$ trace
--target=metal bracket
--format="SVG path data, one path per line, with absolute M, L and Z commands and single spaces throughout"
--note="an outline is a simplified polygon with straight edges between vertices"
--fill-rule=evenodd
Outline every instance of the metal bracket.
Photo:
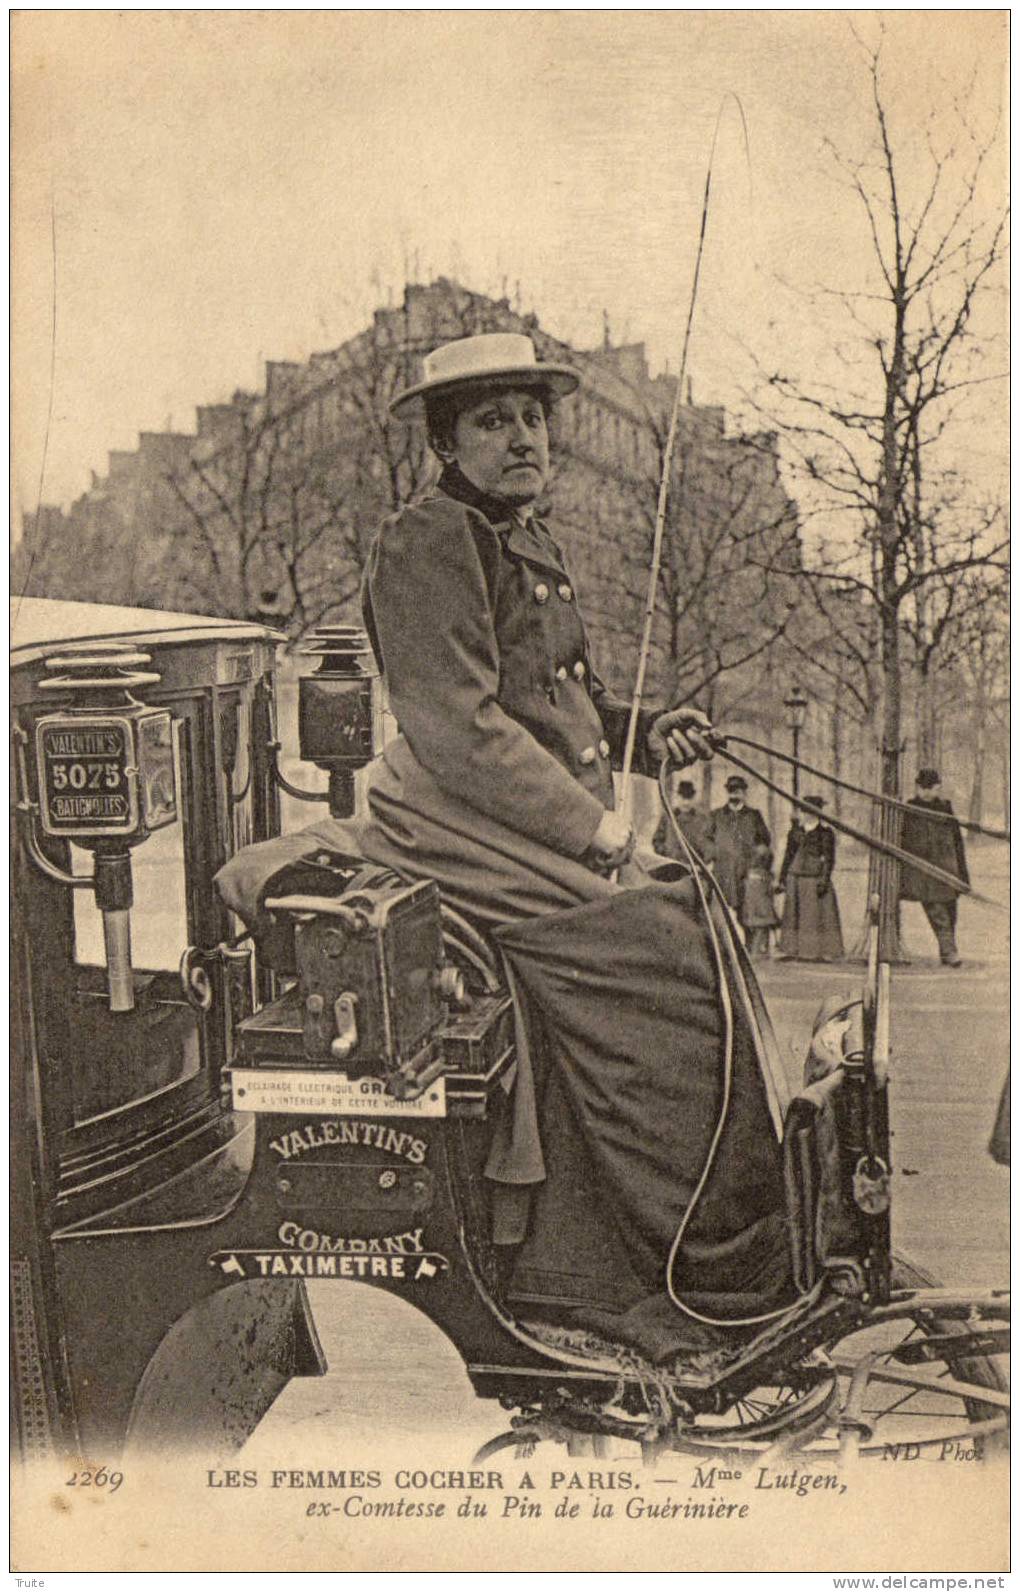
M 329 791 L 316 792 L 302 789 L 290 783 L 279 769 L 278 755 L 281 749 L 281 742 L 274 740 L 267 743 L 267 751 L 269 770 L 275 782 L 282 790 L 295 799 L 308 802 L 329 802 Z
M 21 823 L 22 840 L 26 854 L 35 867 L 48 878 L 71 888 L 93 888 L 94 874 L 78 875 L 67 872 L 49 860 L 42 851 L 37 823 L 40 811 L 39 805 L 30 799 L 25 751 L 28 741 L 27 733 L 18 725 L 12 730 L 15 748 L 17 799 L 14 805 L 15 812 Z
M 241 944 L 248 936 L 244 934 L 231 941 L 222 941 L 209 950 L 190 945 L 185 950 L 179 963 L 179 977 L 184 997 L 195 1010 L 206 1011 L 210 1009 L 213 999 L 213 988 L 209 975 L 208 964 L 218 964 L 229 969 L 236 969 L 249 964 L 252 956 L 252 944 Z

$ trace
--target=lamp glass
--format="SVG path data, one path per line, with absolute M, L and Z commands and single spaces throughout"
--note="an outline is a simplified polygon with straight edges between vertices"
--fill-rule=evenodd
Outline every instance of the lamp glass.
M 789 697 L 785 699 L 784 706 L 787 712 L 787 722 L 789 728 L 799 730 L 804 725 L 809 704 L 807 699 L 798 687 L 794 687 Z

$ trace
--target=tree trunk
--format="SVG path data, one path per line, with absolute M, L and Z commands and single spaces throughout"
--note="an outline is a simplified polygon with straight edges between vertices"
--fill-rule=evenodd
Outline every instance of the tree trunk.
M 983 801 L 984 768 L 986 756 L 986 738 L 984 718 L 980 715 L 975 724 L 972 750 L 973 756 L 973 769 L 968 808 L 968 816 L 971 822 L 982 823 Z
M 900 637 L 897 611 L 888 602 L 882 620 L 883 722 L 880 769 L 880 794 L 899 799 L 901 792 L 900 770 L 902 709 L 900 651 Z M 873 853 L 869 870 L 869 899 L 877 893 L 878 900 L 879 961 L 892 963 L 906 961 L 900 941 L 899 882 L 899 862 L 880 853 Z M 900 814 L 896 809 L 876 802 L 877 835 L 887 842 L 898 844 L 901 828 Z
M 934 683 L 931 666 L 932 662 L 929 625 L 928 589 L 925 577 L 929 563 L 923 514 L 922 472 L 920 440 L 915 426 L 912 430 L 910 448 L 911 484 L 912 488 L 911 525 L 913 535 L 916 584 L 914 595 L 916 640 L 915 647 L 917 765 L 930 766 L 937 762 L 937 736 Z
M 877 575 L 879 639 L 882 682 L 882 731 L 879 790 L 882 795 L 899 798 L 902 712 L 902 670 L 899 615 L 902 593 L 897 589 L 898 511 L 901 498 L 902 475 L 897 424 L 899 402 L 903 393 L 905 330 L 904 287 L 901 273 L 895 296 L 895 319 L 892 356 L 886 377 L 881 470 L 873 546 L 873 568 Z M 866 954 L 870 923 L 877 920 L 879 961 L 891 963 L 905 961 L 899 935 L 899 863 L 894 859 L 873 850 L 869 860 L 867 917 L 855 952 Z M 896 844 L 901 826 L 898 811 L 882 802 L 874 803 L 871 834 Z
M 843 765 L 843 743 L 844 735 L 843 712 L 840 700 L 841 681 L 839 682 L 832 706 L 830 721 L 830 751 L 831 771 L 838 778 L 842 777 Z M 843 801 L 843 793 L 839 786 L 833 786 L 833 806 L 836 817 L 842 817 Z
M 930 669 L 922 664 L 917 671 L 916 735 L 917 739 L 917 766 L 938 766 L 938 735 L 934 685 Z

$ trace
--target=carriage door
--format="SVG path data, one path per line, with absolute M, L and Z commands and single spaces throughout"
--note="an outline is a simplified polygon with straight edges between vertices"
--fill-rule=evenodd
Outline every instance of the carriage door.
M 72 888 L 37 877 L 33 882 L 34 993 L 45 1139 L 58 1153 L 51 1166 L 54 1228 L 60 1229 L 159 1184 L 203 1153 L 203 1140 L 222 1117 L 221 1080 L 233 1021 L 251 1009 L 251 980 L 245 947 L 231 945 L 232 925 L 215 895 L 212 876 L 236 847 L 258 837 L 268 817 L 262 752 L 251 753 L 257 699 L 269 694 L 267 648 L 195 642 L 151 650 L 161 681 L 145 695 L 146 707 L 170 713 L 175 819 L 154 829 L 131 850 L 130 966 L 119 1001 L 114 996 L 108 924 L 92 887 Z M 95 875 L 97 854 L 87 841 L 46 839 L 47 856 L 66 872 L 83 879 Z

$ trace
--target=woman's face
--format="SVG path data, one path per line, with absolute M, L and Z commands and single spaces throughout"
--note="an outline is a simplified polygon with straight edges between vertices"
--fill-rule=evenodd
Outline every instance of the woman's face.
M 461 411 L 455 423 L 453 438 L 454 457 L 461 471 L 473 485 L 486 494 L 502 498 L 517 506 L 525 506 L 537 498 L 544 488 L 549 471 L 549 444 L 546 417 L 541 399 L 533 393 L 523 390 L 496 391 Z

